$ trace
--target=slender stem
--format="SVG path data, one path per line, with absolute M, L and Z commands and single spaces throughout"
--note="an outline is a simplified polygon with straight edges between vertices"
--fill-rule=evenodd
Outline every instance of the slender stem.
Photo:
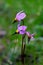
M 23 25 L 24 25 L 24 21 L 22 20 L 23 21 Z
M 25 60 L 24 56 L 25 50 L 25 46 L 24 41 L 25 35 L 23 35 L 22 38 L 22 42 L 21 53 L 21 59 L 22 65 L 24 65 L 24 58 Z M 22 20 L 23 21 L 23 25 L 24 25 L 24 21 Z
M 22 65 L 24 65 L 24 55 L 23 57 L 24 53 L 23 42 L 23 35 L 22 38 L 22 43 L 21 54 L 21 59 Z
M 25 52 L 25 45 L 24 41 L 25 35 L 23 35 L 22 38 L 22 43 L 21 54 L 21 59 L 22 65 L 24 65 L 24 60 L 25 60 L 24 56 Z

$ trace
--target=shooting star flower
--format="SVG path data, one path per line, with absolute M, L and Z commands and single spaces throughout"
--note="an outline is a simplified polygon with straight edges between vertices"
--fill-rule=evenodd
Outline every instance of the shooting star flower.
M 19 22 L 25 18 L 26 16 L 26 14 L 22 11 L 21 11 L 17 13 L 14 21 L 13 22 L 14 24 L 17 20 Z

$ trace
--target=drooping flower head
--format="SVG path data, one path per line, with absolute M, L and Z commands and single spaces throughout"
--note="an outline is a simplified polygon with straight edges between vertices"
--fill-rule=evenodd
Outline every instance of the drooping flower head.
M 30 34 L 30 32 L 26 32 L 26 35 L 31 38 L 35 37 L 34 36 L 34 34 Z
M 22 11 L 21 11 L 17 13 L 15 18 L 14 22 L 18 21 L 19 22 L 25 18 L 26 16 L 26 14 Z
M 28 37 L 28 42 L 29 42 L 31 38 L 32 40 L 35 34 L 30 34 L 30 32 L 26 32 L 26 34 Z
M 27 27 L 28 26 L 21 25 L 23 26 L 18 25 L 18 27 L 15 33 L 18 34 L 18 33 L 21 34 L 25 34 L 30 38 L 31 38 L 35 35 L 33 34 L 29 34 L 31 33 L 26 31 Z
M 19 34 L 24 35 L 24 34 L 28 36 L 28 41 L 30 41 L 30 39 L 34 37 L 34 34 L 29 34 L 31 33 L 26 31 L 27 27 L 28 26 L 25 26 L 21 25 L 23 26 L 18 26 L 18 27 L 15 33 L 13 34 Z
M 16 33 L 23 34 L 25 34 L 27 27 L 28 26 L 19 26 L 17 30 L 16 29 Z

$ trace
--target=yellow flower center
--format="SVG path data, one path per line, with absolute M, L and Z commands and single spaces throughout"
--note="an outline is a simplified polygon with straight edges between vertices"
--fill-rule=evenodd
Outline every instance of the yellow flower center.
M 18 33 L 18 30 L 15 31 Z
M 16 18 L 15 19 L 16 21 Z

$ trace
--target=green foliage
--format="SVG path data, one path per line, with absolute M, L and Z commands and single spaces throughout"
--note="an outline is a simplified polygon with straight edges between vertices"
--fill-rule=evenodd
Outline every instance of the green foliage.
M 15 17 L 16 13 L 22 10 L 24 10 L 24 12 L 25 12 L 27 16 L 24 20 L 24 24 L 28 27 L 27 30 L 28 31 L 32 33 L 36 33 L 35 34 L 34 40 L 31 40 L 28 44 L 27 40 L 27 36 L 26 39 L 26 50 L 25 51 L 26 55 L 30 56 L 28 57 L 26 57 L 25 60 L 25 65 L 43 65 L 43 0 L 0 0 L 0 31 L 3 30 L 5 30 L 6 34 L 5 37 L 1 38 L 0 39 L 0 64 L 3 65 L 9 65 L 9 63 L 12 64 L 13 62 L 13 65 L 22 65 L 21 62 L 22 61 L 16 61 L 17 57 L 19 60 L 19 55 L 21 54 L 21 50 L 22 36 L 20 35 L 15 35 L 13 36 L 10 34 L 14 33 L 17 28 L 17 24 L 19 23 L 12 24 L 13 21 Z M 4 62 L 3 61 L 4 58 L 7 62 L 6 63 Z

